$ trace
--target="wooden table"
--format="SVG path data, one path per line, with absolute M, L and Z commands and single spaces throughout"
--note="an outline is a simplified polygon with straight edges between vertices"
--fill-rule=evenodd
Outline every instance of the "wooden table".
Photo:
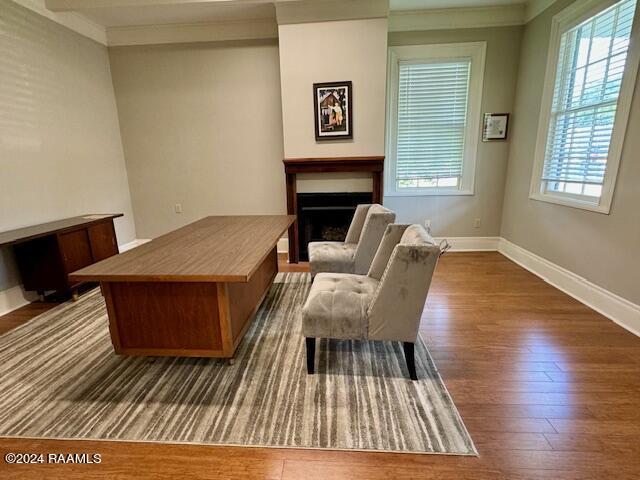
M 111 337 L 116 353 L 130 355 L 215 357 L 231 358 L 277 273 L 277 242 L 295 219 L 293 215 L 283 216 L 222 216 L 208 217 L 162 236 L 136 248 L 73 273 L 70 277 L 76 281 L 100 281 L 107 307 Z
M 0 247 L 12 246 L 14 251 L 24 289 L 37 291 L 42 297 L 46 291 L 54 290 L 64 294 L 69 294 L 77 289 L 79 282 L 70 281 L 68 277 L 69 273 L 119 253 L 113 222 L 113 219 L 124 215 L 120 214 L 89 214 L 26 227 L 10 231 L 0 232 Z

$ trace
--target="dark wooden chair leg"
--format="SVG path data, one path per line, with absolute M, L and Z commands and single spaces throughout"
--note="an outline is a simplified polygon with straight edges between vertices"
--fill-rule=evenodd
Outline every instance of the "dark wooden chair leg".
M 306 337 L 306 347 L 307 369 L 307 374 L 314 374 L 315 356 L 315 349 L 316 339 L 313 337 Z
M 414 343 L 410 342 L 403 342 L 404 351 L 407 367 L 409 371 L 409 375 L 412 380 L 417 380 L 417 376 L 415 366 L 414 347 Z

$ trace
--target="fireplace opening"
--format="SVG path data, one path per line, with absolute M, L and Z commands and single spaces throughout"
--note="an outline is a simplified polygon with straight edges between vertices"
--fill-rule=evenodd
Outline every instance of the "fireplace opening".
M 297 202 L 298 234 L 300 260 L 308 262 L 308 243 L 314 241 L 344 241 L 357 205 L 372 203 L 372 192 L 346 192 L 344 193 L 297 193 Z

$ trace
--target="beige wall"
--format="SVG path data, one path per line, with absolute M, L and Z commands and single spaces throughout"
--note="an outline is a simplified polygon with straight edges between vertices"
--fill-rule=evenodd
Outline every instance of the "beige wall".
M 522 247 L 563 267 L 635 303 L 640 305 L 640 250 L 640 163 L 637 158 L 640 147 L 640 96 L 636 85 L 611 211 L 609 215 L 528 199 L 543 84 L 552 16 L 573 2 L 565 0 L 559 1 L 527 25 L 524 32 L 514 116 L 502 225 L 502 236 Z
M 373 19 L 279 25 L 280 62 L 284 142 L 284 152 L 285 158 L 384 155 L 386 75 L 387 19 Z M 351 80 L 353 84 L 353 140 L 316 141 L 314 135 L 313 84 L 322 82 Z M 321 191 L 371 191 L 371 179 L 356 175 L 340 175 L 336 176 L 308 175 L 299 179 L 299 190 L 304 192 Z
M 484 142 L 478 137 L 475 184 L 475 193 L 471 196 L 424 196 L 400 197 L 384 196 L 385 205 L 396 211 L 399 222 L 413 222 L 423 224 L 426 219 L 430 219 L 434 236 L 498 236 L 500 231 L 503 197 L 509 146 L 513 139 L 512 135 L 508 141 Z M 452 43 L 486 41 L 487 45 L 482 101 L 482 112 L 511 112 L 514 100 L 522 27 L 442 30 L 419 32 L 401 32 L 389 34 L 389 46 L 425 44 Z M 481 226 L 474 229 L 474 220 L 480 218 Z
M 0 60 L 0 231 L 86 213 L 121 212 L 126 216 L 115 221 L 119 244 L 134 240 L 135 234 L 129 192 L 106 48 L 9 1 L 0 1 L 0 37 L 2 41 Z M 0 249 L 0 291 L 19 284 L 11 249 Z
M 111 48 L 109 52 L 122 132 L 122 136 L 139 238 L 151 238 L 208 215 L 233 214 L 280 214 L 286 211 L 285 185 L 283 164 L 278 48 L 275 41 L 254 41 L 125 47 Z M 182 203 L 183 213 L 175 214 L 175 203 Z

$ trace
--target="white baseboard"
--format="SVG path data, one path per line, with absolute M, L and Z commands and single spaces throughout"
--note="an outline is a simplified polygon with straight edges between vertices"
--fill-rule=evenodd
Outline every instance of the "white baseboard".
M 434 237 L 435 240 L 439 242 L 445 239 L 451 246 L 450 252 L 491 251 L 496 251 L 498 250 L 501 238 L 499 237 Z
M 446 239 L 452 247 L 450 251 L 454 252 L 477 251 L 497 251 L 498 249 L 501 238 L 499 237 L 439 237 L 434 239 L 438 242 L 446 238 Z M 278 253 L 288 253 L 288 240 L 285 236 L 278 241 L 277 249 Z
M 150 241 L 152 239 L 136 239 L 132 241 L 122 245 L 119 245 L 119 253 L 123 253 L 134 248 Z
M 0 291 L 0 316 L 10 312 L 28 304 L 38 299 L 38 295 L 34 292 L 28 292 L 23 290 L 22 285 L 18 285 L 5 290 Z M 150 241 L 149 239 L 135 239 L 135 240 L 119 246 L 120 253 L 124 252 Z
M 610 319 L 636 336 L 640 336 L 640 306 L 633 303 L 599 286 L 572 272 L 549 261 L 503 238 L 499 242 L 499 252 L 555 287 Z
M 277 252 L 280 253 L 288 253 L 288 239 L 287 237 L 283 237 L 278 240 L 277 247 Z
M 613 321 L 635 335 L 640 336 L 640 306 L 633 303 L 591 282 L 582 277 L 500 237 L 437 237 L 435 241 L 440 241 L 445 238 L 452 247 L 450 252 L 491 251 L 497 251 L 550 284 Z M 288 252 L 288 246 L 286 237 L 278 242 L 278 252 Z
M 10 312 L 30 303 L 38 299 L 38 295 L 34 292 L 27 292 L 23 290 L 22 285 L 18 285 L 5 290 L 0 291 L 0 316 Z
M 497 237 L 445 237 L 452 247 L 451 252 L 478 251 L 498 251 L 514 262 L 533 273 L 548 283 L 605 316 L 635 335 L 640 336 L 640 306 L 633 303 L 591 282 L 582 277 L 535 254 L 503 238 Z M 0 316 L 36 300 L 38 296 L 31 292 L 25 292 L 20 285 L 0 292 Z M 150 241 L 149 239 L 137 239 L 119 246 L 121 253 Z M 278 240 L 277 251 L 281 253 L 288 253 L 288 241 L 286 237 Z

